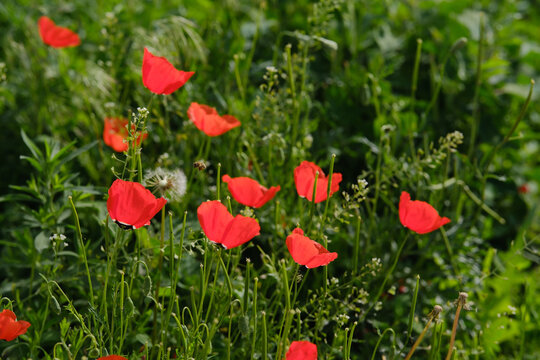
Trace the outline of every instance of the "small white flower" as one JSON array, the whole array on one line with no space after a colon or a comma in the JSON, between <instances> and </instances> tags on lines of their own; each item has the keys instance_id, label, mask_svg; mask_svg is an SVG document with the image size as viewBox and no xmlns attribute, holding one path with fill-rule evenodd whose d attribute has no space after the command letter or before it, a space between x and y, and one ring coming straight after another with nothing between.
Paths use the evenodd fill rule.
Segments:
<instances>
[{"instance_id":1,"label":"small white flower","mask_svg":"<svg viewBox=\"0 0 540 360\"><path fill-rule=\"evenodd\" d=\"M159 167L154 170L147 171L144 180L144 185L153 188L153 192L161 195L171 201L179 201L186 192L187 184L187 180L183 171L179 169L170 171Z\"/></svg>"}]
</instances>

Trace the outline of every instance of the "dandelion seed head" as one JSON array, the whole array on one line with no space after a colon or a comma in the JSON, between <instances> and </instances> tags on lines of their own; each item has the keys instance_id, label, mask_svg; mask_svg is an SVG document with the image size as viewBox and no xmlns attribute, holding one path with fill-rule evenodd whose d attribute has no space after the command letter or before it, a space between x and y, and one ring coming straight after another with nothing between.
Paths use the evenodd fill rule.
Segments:
<instances>
[{"instance_id":1,"label":"dandelion seed head","mask_svg":"<svg viewBox=\"0 0 540 360\"><path fill-rule=\"evenodd\" d=\"M144 184L152 189L152 193L161 195L170 201L179 201L186 192L187 182L186 176L182 170L178 169L170 171L159 167L154 170L148 170L144 178Z\"/></svg>"}]
</instances>

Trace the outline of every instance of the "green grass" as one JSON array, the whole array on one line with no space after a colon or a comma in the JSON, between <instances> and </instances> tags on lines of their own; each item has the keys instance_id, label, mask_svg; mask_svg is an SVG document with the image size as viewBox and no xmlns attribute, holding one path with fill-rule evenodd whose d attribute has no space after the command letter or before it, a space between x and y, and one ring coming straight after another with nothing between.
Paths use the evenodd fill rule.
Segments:
<instances>
[{"instance_id":1,"label":"green grass","mask_svg":"<svg viewBox=\"0 0 540 360\"><path fill-rule=\"evenodd\" d=\"M453 359L537 359L539 334L539 169L540 91L531 84L540 74L540 10L533 1L384 1L221 1L130 1L71 1L9 1L0 3L0 109L2 162L0 184L0 309L9 308L33 326L15 341L0 340L0 359L78 359L120 354L130 359L171 359L174 353L179 359L283 359L291 341L308 340L317 344L320 359L404 359L421 333L435 304L444 310L430 326L412 359L445 359L450 342L458 292L467 292L469 309L460 312ZM107 216L106 194L116 175L136 180L157 167L183 170L190 181L183 199L169 202L148 227L133 231L120 230ZM227 251L206 239L195 214L201 201L219 199L235 213L253 216L260 222L261 235L240 247ZM101 141L105 116L136 117L139 106L149 109L140 165L133 153L115 153ZM182 89L167 96L153 95L142 85L141 66L144 46L181 69L197 72ZM326 172L342 172L344 180L329 201L314 205L297 195L292 171L304 160L315 162ZM398 206L401 190L431 204L452 223L425 236L414 233L399 224ZM287 236L298 224L312 238L339 255L329 266L309 270L294 263L284 243ZM250 176L266 186L281 185L276 197L260 209L246 209L231 198L226 185L217 181L219 175ZM185 115L191 102L205 103L240 119L242 126L210 140ZM42 14L80 34L80 47L55 50L41 43L36 22ZM192 165L201 160L208 166L202 172ZM517 191L526 184L529 192Z\"/></svg>"}]
</instances>

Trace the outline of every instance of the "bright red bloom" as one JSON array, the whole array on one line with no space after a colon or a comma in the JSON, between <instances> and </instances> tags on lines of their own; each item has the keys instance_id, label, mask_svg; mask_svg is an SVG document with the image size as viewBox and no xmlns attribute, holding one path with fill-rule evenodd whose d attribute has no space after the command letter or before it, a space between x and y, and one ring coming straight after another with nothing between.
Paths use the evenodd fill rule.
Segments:
<instances>
[{"instance_id":1,"label":"bright red bloom","mask_svg":"<svg viewBox=\"0 0 540 360\"><path fill-rule=\"evenodd\" d=\"M525 183L518 187L518 192L522 194L526 194L530 191L529 190L528 184Z\"/></svg>"},{"instance_id":2,"label":"bright red bloom","mask_svg":"<svg viewBox=\"0 0 540 360\"><path fill-rule=\"evenodd\" d=\"M97 360L128 360L127 358L117 355L109 355L107 356L98 358Z\"/></svg>"},{"instance_id":3,"label":"bright red bloom","mask_svg":"<svg viewBox=\"0 0 540 360\"><path fill-rule=\"evenodd\" d=\"M313 163L308 161L303 161L294 171L294 178L298 195L306 198L310 201L312 201L313 195L313 191L315 180L317 170L318 172L318 176L316 193L315 198L315 203L321 202L327 199L328 177L325 176L324 173L320 167ZM342 179L342 174L338 173L333 173L332 178L330 196L334 193L339 190L339 184Z\"/></svg>"},{"instance_id":4,"label":"bright red bloom","mask_svg":"<svg viewBox=\"0 0 540 360\"><path fill-rule=\"evenodd\" d=\"M194 75L194 72L187 72L176 69L166 58L155 56L146 49L148 48L144 48L144 52L142 68L142 77L144 86L148 88L152 92L156 94L161 94L168 95L180 88Z\"/></svg>"},{"instance_id":5,"label":"bright red bloom","mask_svg":"<svg viewBox=\"0 0 540 360\"><path fill-rule=\"evenodd\" d=\"M445 217L440 217L437 211L431 205L426 202L417 200L412 201L409 193L403 191L401 194L399 206L399 214L402 225L420 234L428 233L433 231L450 222L451 220Z\"/></svg>"},{"instance_id":6,"label":"bright red bloom","mask_svg":"<svg viewBox=\"0 0 540 360\"><path fill-rule=\"evenodd\" d=\"M221 135L230 130L241 125L240 121L231 115L225 115L221 116L218 114L216 109L209 106L193 102L188 109L187 114L189 118L193 121L196 127L207 135L212 137Z\"/></svg>"},{"instance_id":7,"label":"bright red bloom","mask_svg":"<svg viewBox=\"0 0 540 360\"><path fill-rule=\"evenodd\" d=\"M12 341L17 337L25 333L31 325L28 321L17 321L16 315L10 310L4 309L0 314L0 340Z\"/></svg>"},{"instance_id":8,"label":"bright red bloom","mask_svg":"<svg viewBox=\"0 0 540 360\"><path fill-rule=\"evenodd\" d=\"M107 207L110 218L121 227L127 229L136 229L150 224L150 220L163 208L167 201L165 198L157 198L147 189L139 183L135 182L125 181L118 179L113 182L108 192L109 196L107 203Z\"/></svg>"},{"instance_id":9,"label":"bright red bloom","mask_svg":"<svg viewBox=\"0 0 540 360\"><path fill-rule=\"evenodd\" d=\"M228 184L228 188L235 200L244 205L256 208L258 208L262 206L274 197L276 193L280 190L280 186L274 186L269 189L261 185L255 180L248 177L240 177L232 178L228 175L224 175L221 180Z\"/></svg>"},{"instance_id":10,"label":"bright red bloom","mask_svg":"<svg viewBox=\"0 0 540 360\"><path fill-rule=\"evenodd\" d=\"M317 349L316 345L310 342L306 341L296 341L292 342L286 355L286 360L317 360Z\"/></svg>"},{"instance_id":11,"label":"bright red bloom","mask_svg":"<svg viewBox=\"0 0 540 360\"><path fill-rule=\"evenodd\" d=\"M128 136L127 126L129 122L127 119L119 118L105 118L105 122L103 134L103 139L106 145L107 145L117 152L123 152L128 150L128 143L124 141ZM139 134L137 138L137 144L140 144L142 140L147 139L148 134ZM135 130L134 125L131 129Z\"/></svg>"},{"instance_id":12,"label":"bright red bloom","mask_svg":"<svg viewBox=\"0 0 540 360\"><path fill-rule=\"evenodd\" d=\"M334 252L331 253L320 244L304 235L303 229L297 228L286 238L286 244L289 251L295 262L300 265L304 265L308 268L312 268L327 265L338 257L338 254Z\"/></svg>"},{"instance_id":13,"label":"bright red bloom","mask_svg":"<svg viewBox=\"0 0 540 360\"><path fill-rule=\"evenodd\" d=\"M203 230L208 239L214 242L221 244L227 249L231 249L251 240L255 236L260 235L260 227L256 219L240 215L232 216L227 209L225 205L218 201L206 201L201 204L197 210L198 219Z\"/></svg>"},{"instance_id":14,"label":"bright red bloom","mask_svg":"<svg viewBox=\"0 0 540 360\"><path fill-rule=\"evenodd\" d=\"M39 32L43 42L48 45L55 48L60 48L67 47L76 46L80 45L80 39L78 35L72 31L64 27L56 26L54 22L49 18L45 16L41 16L38 22Z\"/></svg>"}]
</instances>

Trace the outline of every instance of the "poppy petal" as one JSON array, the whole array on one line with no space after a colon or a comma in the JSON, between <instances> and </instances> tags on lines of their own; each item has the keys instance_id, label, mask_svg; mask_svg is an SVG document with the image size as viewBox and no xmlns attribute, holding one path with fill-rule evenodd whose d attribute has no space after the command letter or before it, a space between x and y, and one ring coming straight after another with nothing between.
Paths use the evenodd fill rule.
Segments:
<instances>
[{"instance_id":1,"label":"poppy petal","mask_svg":"<svg viewBox=\"0 0 540 360\"><path fill-rule=\"evenodd\" d=\"M98 358L97 360L128 360L127 358L117 355L109 355L107 356Z\"/></svg>"},{"instance_id":2,"label":"poppy petal","mask_svg":"<svg viewBox=\"0 0 540 360\"><path fill-rule=\"evenodd\" d=\"M12 311L8 309L4 309L0 314L0 340L12 341L19 336L24 334L31 325L28 321L17 321L16 316Z\"/></svg>"},{"instance_id":3,"label":"poppy petal","mask_svg":"<svg viewBox=\"0 0 540 360\"><path fill-rule=\"evenodd\" d=\"M291 344L286 354L286 360L317 360L317 349L316 345L310 342L306 341L295 341L291 343Z\"/></svg>"},{"instance_id":4,"label":"poppy petal","mask_svg":"<svg viewBox=\"0 0 540 360\"><path fill-rule=\"evenodd\" d=\"M331 262L336 259L338 255L335 252L331 253L320 244L303 235L303 231L301 229L297 228L287 237L286 242L287 247L294 261L299 264L311 268L327 265Z\"/></svg>"},{"instance_id":5,"label":"poppy petal","mask_svg":"<svg viewBox=\"0 0 540 360\"><path fill-rule=\"evenodd\" d=\"M193 121L196 127L207 135L212 137L221 135L230 130L241 125L240 121L231 115L225 115L221 116L218 114L216 109L209 106L193 102L188 109L187 114L189 118Z\"/></svg>"},{"instance_id":6,"label":"poppy petal","mask_svg":"<svg viewBox=\"0 0 540 360\"><path fill-rule=\"evenodd\" d=\"M108 190L109 196L107 203L107 208L111 219L121 225L125 225L136 229L150 224L150 220L163 208L167 201L165 198L157 198L147 189L142 185L138 183L116 179Z\"/></svg>"},{"instance_id":7,"label":"poppy petal","mask_svg":"<svg viewBox=\"0 0 540 360\"><path fill-rule=\"evenodd\" d=\"M206 201L201 204L196 212L203 231L209 240L223 245L225 248L230 249L241 245L260 233L260 227L256 219L251 218L240 215L233 217L228 211L225 205L218 201Z\"/></svg>"},{"instance_id":8,"label":"poppy petal","mask_svg":"<svg viewBox=\"0 0 540 360\"><path fill-rule=\"evenodd\" d=\"M228 224L233 220L233 216L228 211L225 205L218 201L205 201L197 208L197 215L203 231L209 240L220 244Z\"/></svg>"},{"instance_id":9,"label":"poppy petal","mask_svg":"<svg viewBox=\"0 0 540 360\"><path fill-rule=\"evenodd\" d=\"M125 140L127 139L129 135L126 127L129 123L128 119L118 118L105 118L105 121L103 133L103 139L106 145L107 145L117 152L123 152L128 150L128 144ZM140 144L143 140L147 138L148 134L147 133L141 134L139 133L137 137L137 144ZM132 128L133 132L135 130L135 126L133 124Z\"/></svg>"},{"instance_id":10,"label":"poppy petal","mask_svg":"<svg viewBox=\"0 0 540 360\"><path fill-rule=\"evenodd\" d=\"M425 234L433 231L450 222L450 219L446 217L440 217L436 209L426 202L417 200L411 201L411 196L407 192L403 191L400 197L399 210L400 221L402 225L420 234Z\"/></svg>"},{"instance_id":11,"label":"poppy petal","mask_svg":"<svg viewBox=\"0 0 540 360\"><path fill-rule=\"evenodd\" d=\"M180 88L194 75L194 72L187 72L176 69L166 58L153 55L147 48L144 48L144 52L142 68L142 77L144 86L148 88L152 92L156 94L161 94L168 95Z\"/></svg>"},{"instance_id":12,"label":"poppy petal","mask_svg":"<svg viewBox=\"0 0 540 360\"><path fill-rule=\"evenodd\" d=\"M232 178L228 175L224 175L221 180L228 184L228 189L235 200L244 205L256 208L261 207L274 197L276 193L280 190L280 186L272 187L269 189L261 185L255 180L248 177L240 177Z\"/></svg>"},{"instance_id":13,"label":"poppy petal","mask_svg":"<svg viewBox=\"0 0 540 360\"><path fill-rule=\"evenodd\" d=\"M260 226L256 219L239 215L237 215L227 226L222 238L221 243L226 249L230 249L241 245L247 242L256 236L260 234Z\"/></svg>"},{"instance_id":14,"label":"poppy petal","mask_svg":"<svg viewBox=\"0 0 540 360\"><path fill-rule=\"evenodd\" d=\"M49 18L43 15L38 21L39 32L43 42L48 45L55 48L60 48L80 45L80 39L78 35L72 31L64 27L56 26L54 22Z\"/></svg>"},{"instance_id":15,"label":"poppy petal","mask_svg":"<svg viewBox=\"0 0 540 360\"><path fill-rule=\"evenodd\" d=\"M295 183L298 195L312 201L313 197L313 189L316 176L317 178L317 188L315 194L315 204L327 200L328 181L328 177L326 177L322 169L314 163L307 161L303 161L294 171L294 175ZM339 184L342 180L342 174L338 173L332 173L332 182L330 192L330 196L339 190Z\"/></svg>"}]
</instances>

